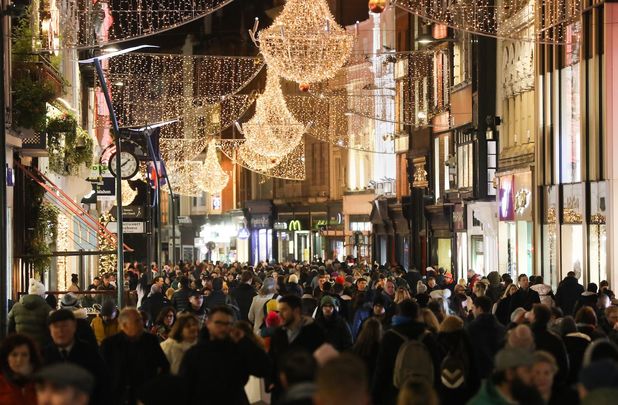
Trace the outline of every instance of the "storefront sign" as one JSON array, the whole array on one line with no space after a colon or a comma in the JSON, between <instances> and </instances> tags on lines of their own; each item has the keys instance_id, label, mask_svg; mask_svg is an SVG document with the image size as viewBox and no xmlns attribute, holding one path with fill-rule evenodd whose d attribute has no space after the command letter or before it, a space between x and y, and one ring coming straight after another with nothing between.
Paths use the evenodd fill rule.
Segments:
<instances>
[{"instance_id":1,"label":"storefront sign","mask_svg":"<svg viewBox=\"0 0 618 405\"><path fill-rule=\"evenodd\" d=\"M143 206L133 205L128 206L122 206L122 212L123 218L132 219L144 219L145 210ZM114 219L116 219L116 210L112 210L111 214Z\"/></svg>"},{"instance_id":2,"label":"storefront sign","mask_svg":"<svg viewBox=\"0 0 618 405\"><path fill-rule=\"evenodd\" d=\"M145 232L145 222L123 222L123 234L139 234ZM117 222L110 222L105 226L109 231L113 233L117 233Z\"/></svg>"},{"instance_id":3,"label":"storefront sign","mask_svg":"<svg viewBox=\"0 0 618 405\"><path fill-rule=\"evenodd\" d=\"M499 219L502 221L514 221L514 209L513 180L513 176L500 176L499 203Z\"/></svg>"},{"instance_id":4,"label":"storefront sign","mask_svg":"<svg viewBox=\"0 0 618 405\"><path fill-rule=\"evenodd\" d=\"M289 222L288 230L291 231L300 231L303 229L299 220L293 220Z\"/></svg>"},{"instance_id":5,"label":"storefront sign","mask_svg":"<svg viewBox=\"0 0 618 405\"><path fill-rule=\"evenodd\" d=\"M257 216L252 216L251 221L251 228L256 229L266 229L270 228L270 219L269 215L255 215Z\"/></svg>"},{"instance_id":6,"label":"storefront sign","mask_svg":"<svg viewBox=\"0 0 618 405\"><path fill-rule=\"evenodd\" d=\"M287 222L275 222L273 228L273 229L281 231L285 231L288 230L288 226Z\"/></svg>"},{"instance_id":7,"label":"storefront sign","mask_svg":"<svg viewBox=\"0 0 618 405\"><path fill-rule=\"evenodd\" d=\"M178 223L181 224L192 224L192 222L191 217L187 216L178 216Z\"/></svg>"}]
</instances>

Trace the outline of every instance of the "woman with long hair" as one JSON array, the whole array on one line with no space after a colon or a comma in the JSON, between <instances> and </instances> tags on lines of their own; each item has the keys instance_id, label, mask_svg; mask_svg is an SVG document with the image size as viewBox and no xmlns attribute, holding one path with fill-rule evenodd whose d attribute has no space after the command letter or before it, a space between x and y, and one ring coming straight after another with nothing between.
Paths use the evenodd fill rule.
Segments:
<instances>
[{"instance_id":1,"label":"woman with long hair","mask_svg":"<svg viewBox=\"0 0 618 405\"><path fill-rule=\"evenodd\" d=\"M0 404L5 405L37 405L37 399L34 384L31 380L31 376L41 367L41 359L34 341L30 338L21 334L13 334L4 339L0 348Z\"/></svg>"},{"instance_id":2,"label":"woman with long hair","mask_svg":"<svg viewBox=\"0 0 618 405\"><path fill-rule=\"evenodd\" d=\"M186 352L193 346L197 344L199 332L199 321L195 315L187 313L181 313L178 317L172 328L168 338L161 343L161 347L167 358L170 364L170 371L173 375L177 375L183 358Z\"/></svg>"},{"instance_id":3,"label":"woman with long hair","mask_svg":"<svg viewBox=\"0 0 618 405\"><path fill-rule=\"evenodd\" d=\"M151 333L157 336L160 342L167 340L176 320L176 310L171 306L167 306L162 308L157 317L154 324L151 329Z\"/></svg>"},{"instance_id":4,"label":"woman with long hair","mask_svg":"<svg viewBox=\"0 0 618 405\"><path fill-rule=\"evenodd\" d=\"M410 293L408 289L404 287L398 287L395 293L394 301L395 305L407 299L411 299L411 297Z\"/></svg>"},{"instance_id":5,"label":"woman with long hair","mask_svg":"<svg viewBox=\"0 0 618 405\"><path fill-rule=\"evenodd\" d=\"M381 323L377 318L370 317L364 322L357 339L355 343L350 350L353 353L359 356L363 361L367 367L368 375L370 383L372 382L376 364L379 349L383 334L383 328Z\"/></svg>"},{"instance_id":6,"label":"woman with long hair","mask_svg":"<svg viewBox=\"0 0 618 405\"><path fill-rule=\"evenodd\" d=\"M439 329L440 323L437 318L433 311L427 308L423 308L421 311L422 321L426 326L429 331L434 334L437 334Z\"/></svg>"}]
</instances>

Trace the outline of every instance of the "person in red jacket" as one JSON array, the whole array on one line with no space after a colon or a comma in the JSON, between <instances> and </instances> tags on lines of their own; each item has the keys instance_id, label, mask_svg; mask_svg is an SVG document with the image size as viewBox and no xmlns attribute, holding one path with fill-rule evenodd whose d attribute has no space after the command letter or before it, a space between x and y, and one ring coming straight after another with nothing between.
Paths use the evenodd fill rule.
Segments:
<instances>
[{"instance_id":1,"label":"person in red jacket","mask_svg":"<svg viewBox=\"0 0 618 405\"><path fill-rule=\"evenodd\" d=\"M37 405L37 400L34 382L31 379L33 373L37 371L41 365L41 359L35 344L31 338L21 334L14 334L7 337L2 343L0 347L0 404L5 405Z\"/></svg>"}]
</instances>

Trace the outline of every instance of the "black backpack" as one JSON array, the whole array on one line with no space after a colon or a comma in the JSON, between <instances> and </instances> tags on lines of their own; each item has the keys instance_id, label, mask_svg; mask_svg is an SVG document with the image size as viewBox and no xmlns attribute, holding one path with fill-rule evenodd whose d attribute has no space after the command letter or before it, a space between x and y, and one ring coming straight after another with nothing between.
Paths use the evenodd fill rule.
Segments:
<instances>
[{"instance_id":1,"label":"black backpack","mask_svg":"<svg viewBox=\"0 0 618 405\"><path fill-rule=\"evenodd\" d=\"M440 379L445 388L453 390L465 387L467 383L467 379L466 366L464 360L459 356L449 351L449 352L442 362L440 369Z\"/></svg>"}]
</instances>

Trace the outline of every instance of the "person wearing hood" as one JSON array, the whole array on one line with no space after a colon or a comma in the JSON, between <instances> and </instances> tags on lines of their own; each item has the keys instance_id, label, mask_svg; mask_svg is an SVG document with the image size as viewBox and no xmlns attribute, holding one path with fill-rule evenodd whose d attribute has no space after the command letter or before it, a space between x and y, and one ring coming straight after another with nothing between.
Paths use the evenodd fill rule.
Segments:
<instances>
[{"instance_id":1,"label":"person wearing hood","mask_svg":"<svg viewBox=\"0 0 618 405\"><path fill-rule=\"evenodd\" d=\"M43 297L45 294L45 286L40 282L34 279L30 279L29 284L28 294L24 296L18 302L14 304L8 315L8 333L21 333L33 339L42 347L49 341L49 334L47 326L47 319L49 314L52 309L47 303Z\"/></svg>"},{"instance_id":2,"label":"person wearing hood","mask_svg":"<svg viewBox=\"0 0 618 405\"><path fill-rule=\"evenodd\" d=\"M564 279L560 283L557 289L555 296L556 305L562 309L565 316L574 314L574 308L577 300L584 291L584 289L575 276L575 272L570 271Z\"/></svg>"},{"instance_id":3,"label":"person wearing hood","mask_svg":"<svg viewBox=\"0 0 618 405\"><path fill-rule=\"evenodd\" d=\"M322 328L324 332L326 342L331 344L337 350L341 352L351 347L353 343L352 336L349 326L345 320L340 316L336 299L331 296L324 296L321 300L320 306L315 317L316 324Z\"/></svg>"},{"instance_id":4,"label":"person wearing hood","mask_svg":"<svg viewBox=\"0 0 618 405\"><path fill-rule=\"evenodd\" d=\"M157 319L160 312L163 307L170 306L171 304L167 298L162 292L160 283L153 283L150 289L150 294L142 299L140 310L142 310L149 314L151 320Z\"/></svg>"},{"instance_id":5,"label":"person wearing hood","mask_svg":"<svg viewBox=\"0 0 618 405\"><path fill-rule=\"evenodd\" d=\"M269 277L264 279L263 285L258 294L253 299L249 310L248 317L249 322L253 323L253 329L255 334L260 334L261 328L264 323L264 319L267 314L264 313L264 305L275 296L276 292L275 285L275 280L271 277Z\"/></svg>"},{"instance_id":6,"label":"person wearing hood","mask_svg":"<svg viewBox=\"0 0 618 405\"><path fill-rule=\"evenodd\" d=\"M75 317L77 329L76 330L76 338L81 340L87 343L93 347L98 348L97 340L88 320L88 314L86 309L81 307L77 296L73 293L68 293L62 297L60 305L62 309L66 309L72 311Z\"/></svg>"},{"instance_id":7,"label":"person wearing hood","mask_svg":"<svg viewBox=\"0 0 618 405\"><path fill-rule=\"evenodd\" d=\"M544 283L543 277L539 276L531 276L535 278L534 284L529 287L538 293L541 303L546 305L550 308L554 306L554 295L551 286Z\"/></svg>"}]
</instances>

